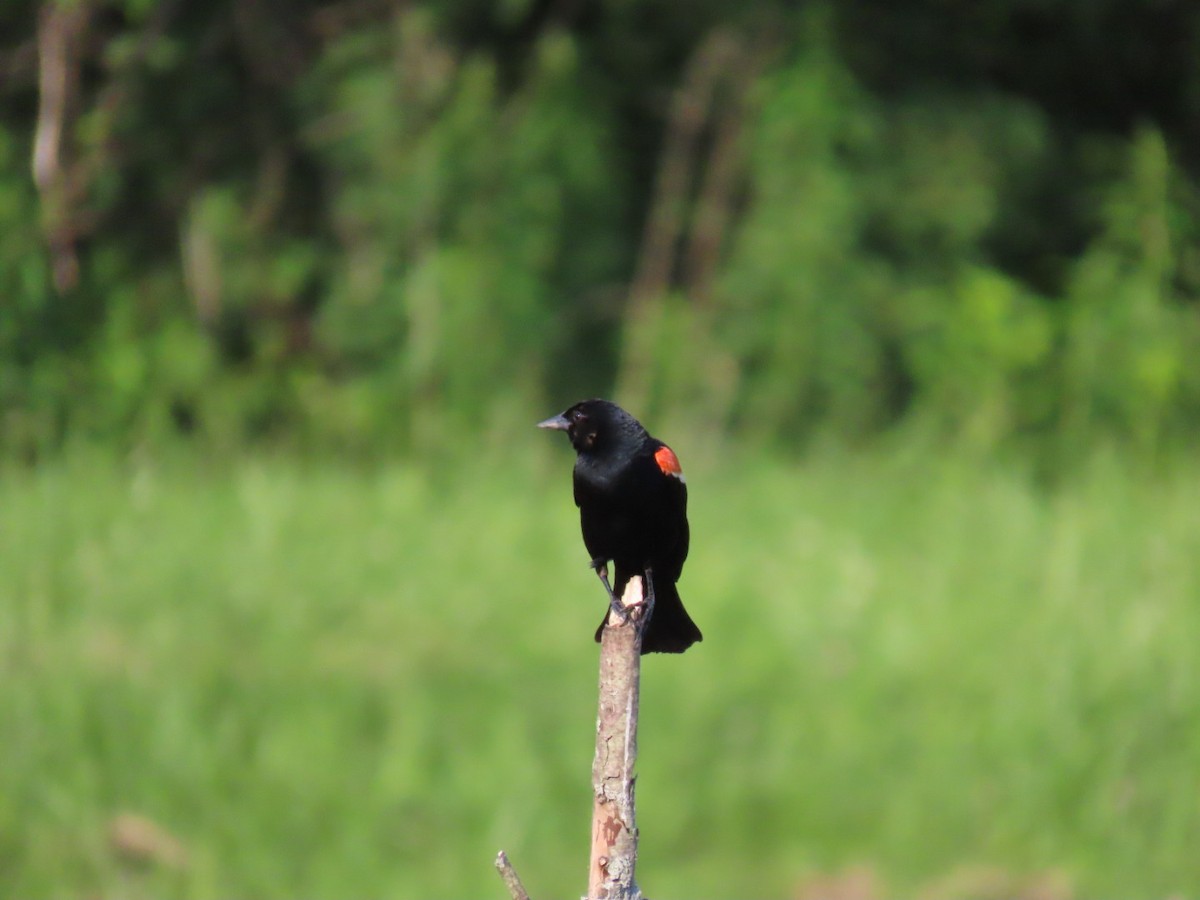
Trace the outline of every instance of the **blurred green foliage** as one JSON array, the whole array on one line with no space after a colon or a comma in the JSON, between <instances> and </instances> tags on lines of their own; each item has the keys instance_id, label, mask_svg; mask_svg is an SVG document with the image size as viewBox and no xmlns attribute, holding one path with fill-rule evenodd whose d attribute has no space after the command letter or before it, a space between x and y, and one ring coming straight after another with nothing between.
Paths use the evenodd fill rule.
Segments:
<instances>
[{"instance_id":1,"label":"blurred green foliage","mask_svg":"<svg viewBox=\"0 0 1200 900\"><path fill-rule=\"evenodd\" d=\"M5 464L0 487L0 654L6 686L0 696L0 893L9 898L503 897L490 860L505 847L535 896L578 896L586 873L596 677L593 630L606 600L587 569L569 496L569 447L531 435L520 458L478 460L445 479L405 460L361 467L248 454L216 463L192 453L110 462L76 451L32 469ZM808 886L822 873L869 865L880 885L851 896L977 898L1190 897L1200 879L1198 782L1200 591L1200 469L1192 462L1149 480L1099 457L1048 492L1000 466L932 454L814 452L798 467L753 457L690 466L694 545L680 588L706 639L684 657L644 661L638 768L639 880L655 897L841 897ZM1010 887L936 884L980 870L1003 873ZM119 825L131 815L148 822L139 841ZM1012 887L1041 877L1055 890Z\"/></svg>"},{"instance_id":2,"label":"blurred green foliage","mask_svg":"<svg viewBox=\"0 0 1200 900\"><path fill-rule=\"evenodd\" d=\"M2 450L33 457L80 437L131 446L183 433L213 449L267 439L321 447L437 452L457 433L500 434L534 410L617 389L646 416L673 416L789 448L825 431L860 440L907 422L984 450L1019 445L1054 461L1100 439L1152 456L1200 422L1200 160L1194 103L1200 78L1200 6L996 0L954 8L935 2L808 4L474 2L186 4L164 0L22 1L0 10L0 384ZM28 174L47 121L59 121L58 168L35 186ZM41 94L38 46L60 35L65 49L39 57L72 88L60 109Z\"/></svg>"}]
</instances>

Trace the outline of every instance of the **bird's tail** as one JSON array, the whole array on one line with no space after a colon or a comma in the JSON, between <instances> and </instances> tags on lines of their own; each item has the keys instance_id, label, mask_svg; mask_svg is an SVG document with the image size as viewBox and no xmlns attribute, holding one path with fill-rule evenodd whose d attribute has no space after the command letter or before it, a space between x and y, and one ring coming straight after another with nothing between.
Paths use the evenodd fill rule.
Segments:
<instances>
[{"instance_id":1,"label":"bird's tail","mask_svg":"<svg viewBox=\"0 0 1200 900\"><path fill-rule=\"evenodd\" d=\"M665 653L682 653L693 644L702 640L702 634L685 609L674 583L668 579L653 577L655 598L654 610L642 636L642 653L660 652ZM617 582L614 587L620 597L627 578L621 578L619 572ZM595 640L599 643L607 617L607 612L595 634Z\"/></svg>"}]
</instances>

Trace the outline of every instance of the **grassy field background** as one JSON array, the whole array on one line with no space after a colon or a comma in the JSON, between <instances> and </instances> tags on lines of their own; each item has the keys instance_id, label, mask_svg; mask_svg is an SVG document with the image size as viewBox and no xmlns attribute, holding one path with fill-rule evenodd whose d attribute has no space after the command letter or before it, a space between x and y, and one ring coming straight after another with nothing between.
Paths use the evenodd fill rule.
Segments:
<instances>
[{"instance_id":1,"label":"grassy field background","mask_svg":"<svg viewBox=\"0 0 1200 900\"><path fill-rule=\"evenodd\" d=\"M225 464L188 457L115 463L86 453L0 475L0 896L58 898L451 898L504 896L490 862L505 847L536 897L576 897L585 889L596 655L590 636L605 606L578 537L566 448L538 446L517 463L353 466L265 456ZM800 464L725 456L689 461L694 548L680 590L707 640L682 658L649 657L645 667L639 786L640 884L654 898L800 897L828 873L852 872L860 894L913 896L1194 897L1200 880L1200 464L1140 478L1101 458L1050 489L1011 471L918 453L881 456L818 452Z\"/></svg>"}]
</instances>

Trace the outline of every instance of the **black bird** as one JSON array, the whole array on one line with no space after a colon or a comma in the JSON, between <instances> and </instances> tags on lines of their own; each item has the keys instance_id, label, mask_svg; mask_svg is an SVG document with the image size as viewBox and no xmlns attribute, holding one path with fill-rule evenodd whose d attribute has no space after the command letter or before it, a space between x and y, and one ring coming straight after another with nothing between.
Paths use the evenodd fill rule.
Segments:
<instances>
[{"instance_id":1,"label":"black bird","mask_svg":"<svg viewBox=\"0 0 1200 900\"><path fill-rule=\"evenodd\" d=\"M682 653L703 636L686 611L675 588L689 549L686 484L678 459L667 445L649 435L640 422L619 406L606 400L592 399L575 404L561 414L539 423L538 427L565 431L577 453L573 476L575 505L579 506L583 538L593 566L608 590L613 607L623 612L618 600L630 579L649 570L654 597L653 613L643 632L642 652ZM615 564L615 581L609 585L606 569L609 559ZM595 636L599 642L607 614Z\"/></svg>"}]
</instances>

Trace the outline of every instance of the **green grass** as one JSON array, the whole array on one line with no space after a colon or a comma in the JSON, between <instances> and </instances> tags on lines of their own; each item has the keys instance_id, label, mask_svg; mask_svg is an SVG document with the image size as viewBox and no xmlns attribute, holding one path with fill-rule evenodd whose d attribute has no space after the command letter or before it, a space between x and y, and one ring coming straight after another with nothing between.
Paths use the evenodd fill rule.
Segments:
<instances>
[{"instance_id":1,"label":"green grass","mask_svg":"<svg viewBox=\"0 0 1200 900\"><path fill-rule=\"evenodd\" d=\"M586 565L569 496L569 453L555 447L516 465L427 471L398 463L367 470L266 458L221 465L183 460L115 466L84 455L0 477L0 895L34 897L454 898L504 895L490 862L505 847L536 897L578 896L585 890L596 657L591 635L605 602ZM681 592L707 640L682 658L649 657L644 670L639 772L640 883L654 898L790 897L814 873L863 863L900 896L972 867L1053 876L1078 897L1191 897L1200 881L1200 561L1200 466L1137 480L1115 465L1096 465L1049 492L1013 474L951 461L828 455L793 466L749 459L689 467L694 538ZM122 812L146 817L183 844L187 862L117 851L109 832Z\"/></svg>"}]
</instances>

